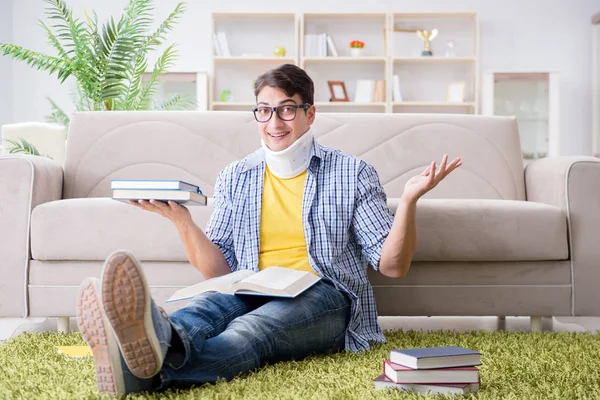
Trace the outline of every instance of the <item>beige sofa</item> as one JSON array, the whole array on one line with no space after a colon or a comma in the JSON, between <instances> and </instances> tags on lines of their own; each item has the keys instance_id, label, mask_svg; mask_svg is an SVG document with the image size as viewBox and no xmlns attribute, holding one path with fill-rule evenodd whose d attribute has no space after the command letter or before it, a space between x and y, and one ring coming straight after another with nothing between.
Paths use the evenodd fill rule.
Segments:
<instances>
[{"instance_id":1,"label":"beige sofa","mask_svg":"<svg viewBox=\"0 0 600 400\"><path fill-rule=\"evenodd\" d=\"M600 160L589 157L562 157L542 159L523 169L516 121L511 118L462 115L319 113L312 129L318 142L357 155L376 167L393 209L407 179L444 154L462 157L465 163L419 202L417 219L419 236L418 249L410 272L404 279L391 279L371 271L380 316L451 315L533 316L537 327L541 316L577 316L600 315L600 291L596 288L600 277ZM109 180L117 178L148 178L181 179L198 184L210 196L218 172L227 164L246 155L260 146L256 124L250 112L108 112L75 114L71 124L64 170L56 161L30 156L0 158L0 316L38 316L69 317L74 316L77 287L85 276L99 276L103 260L112 251L123 248L134 252L143 262L152 291L160 304L177 289L203 279L188 262L176 231L168 221L159 216L110 199ZM192 214L199 225L204 227L212 207L191 207Z\"/></svg>"}]
</instances>

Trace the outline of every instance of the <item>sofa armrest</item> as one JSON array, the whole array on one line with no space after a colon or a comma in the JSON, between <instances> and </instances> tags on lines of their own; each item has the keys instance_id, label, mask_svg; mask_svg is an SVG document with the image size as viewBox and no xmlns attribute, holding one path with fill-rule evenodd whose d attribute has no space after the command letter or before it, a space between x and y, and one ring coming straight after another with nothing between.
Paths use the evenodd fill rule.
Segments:
<instances>
[{"instance_id":1,"label":"sofa armrest","mask_svg":"<svg viewBox=\"0 0 600 400\"><path fill-rule=\"evenodd\" d=\"M24 317L28 315L27 295L28 267L30 256L30 218L31 212L37 205L62 198L63 170L59 163L44 157L25 155L9 155L0 157L0 256L2 260L0 267L0 317Z\"/></svg>"},{"instance_id":2,"label":"sofa armrest","mask_svg":"<svg viewBox=\"0 0 600 400\"><path fill-rule=\"evenodd\" d=\"M597 283L600 279L600 159L591 157L551 157L536 161L527 166L525 173L526 193L528 201L541 202L559 207L566 212L568 226L572 284L572 314L576 316L600 316L600 292L597 287Z\"/></svg>"}]
</instances>

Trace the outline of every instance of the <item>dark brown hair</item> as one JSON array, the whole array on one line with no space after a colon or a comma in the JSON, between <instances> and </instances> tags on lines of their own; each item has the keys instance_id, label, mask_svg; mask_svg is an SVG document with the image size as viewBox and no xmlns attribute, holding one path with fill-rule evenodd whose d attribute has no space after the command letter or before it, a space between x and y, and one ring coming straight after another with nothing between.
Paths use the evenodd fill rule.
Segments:
<instances>
[{"instance_id":1,"label":"dark brown hair","mask_svg":"<svg viewBox=\"0 0 600 400\"><path fill-rule=\"evenodd\" d=\"M284 92L287 96L291 97L296 94L300 95L303 103L314 104L314 84L312 80L304 70L297 66L292 64L284 64L268 71L258 77L255 83L254 94L256 98L261 90L267 86L278 89Z\"/></svg>"}]
</instances>

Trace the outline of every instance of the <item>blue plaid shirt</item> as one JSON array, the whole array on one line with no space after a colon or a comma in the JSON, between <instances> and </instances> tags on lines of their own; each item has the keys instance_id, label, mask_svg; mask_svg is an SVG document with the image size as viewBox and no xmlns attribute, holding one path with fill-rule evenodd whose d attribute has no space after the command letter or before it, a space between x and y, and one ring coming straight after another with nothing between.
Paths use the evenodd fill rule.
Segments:
<instances>
[{"instance_id":1,"label":"blue plaid shirt","mask_svg":"<svg viewBox=\"0 0 600 400\"><path fill-rule=\"evenodd\" d=\"M346 338L346 348L355 352L369 349L369 344L386 342L378 322L373 290L367 278L367 268L369 264L378 270L382 246L392 225L393 215L387 207L387 198L374 168L360 159L320 145L315 141L313 145L313 152L308 169L303 198L303 224L310 265L317 273L332 280L336 287L350 296L352 300L351 317ZM259 149L244 159L230 164L220 173L215 186L214 201L214 211L207 225L206 236L219 247L232 270L247 269L258 271L260 222L264 176L266 163L263 149Z\"/></svg>"}]
</instances>

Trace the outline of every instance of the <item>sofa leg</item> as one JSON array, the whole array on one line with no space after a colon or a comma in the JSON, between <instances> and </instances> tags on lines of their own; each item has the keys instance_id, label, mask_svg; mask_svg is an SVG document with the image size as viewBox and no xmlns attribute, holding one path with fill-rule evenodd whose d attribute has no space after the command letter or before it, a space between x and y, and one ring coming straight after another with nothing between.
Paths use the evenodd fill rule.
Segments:
<instances>
[{"instance_id":1,"label":"sofa leg","mask_svg":"<svg viewBox=\"0 0 600 400\"><path fill-rule=\"evenodd\" d=\"M533 332L541 332L542 330L542 317L540 316L531 316L530 319L530 330Z\"/></svg>"},{"instance_id":2,"label":"sofa leg","mask_svg":"<svg viewBox=\"0 0 600 400\"><path fill-rule=\"evenodd\" d=\"M506 317L504 316L498 316L497 319L497 331L505 331L506 329Z\"/></svg>"},{"instance_id":3,"label":"sofa leg","mask_svg":"<svg viewBox=\"0 0 600 400\"><path fill-rule=\"evenodd\" d=\"M63 333L69 333L70 327L70 318L68 317L57 317L57 331Z\"/></svg>"}]
</instances>

